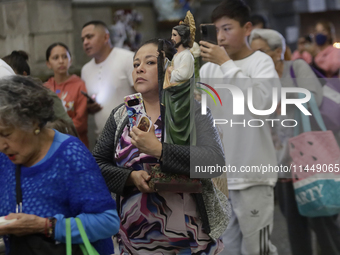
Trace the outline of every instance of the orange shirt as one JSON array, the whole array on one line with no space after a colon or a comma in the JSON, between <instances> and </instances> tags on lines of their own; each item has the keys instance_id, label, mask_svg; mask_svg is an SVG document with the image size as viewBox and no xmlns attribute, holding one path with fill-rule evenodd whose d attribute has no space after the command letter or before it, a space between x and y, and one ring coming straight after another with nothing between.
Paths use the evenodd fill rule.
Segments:
<instances>
[{"instance_id":1,"label":"orange shirt","mask_svg":"<svg viewBox=\"0 0 340 255\"><path fill-rule=\"evenodd\" d=\"M81 91L87 92L84 81L76 75L71 75L64 83L56 84L53 76L43 85L50 89L58 95L61 100L66 111L72 120L78 133L80 140L88 147L89 144L87 134L88 126L87 121L88 117L87 108L87 98L81 94Z\"/></svg>"}]
</instances>

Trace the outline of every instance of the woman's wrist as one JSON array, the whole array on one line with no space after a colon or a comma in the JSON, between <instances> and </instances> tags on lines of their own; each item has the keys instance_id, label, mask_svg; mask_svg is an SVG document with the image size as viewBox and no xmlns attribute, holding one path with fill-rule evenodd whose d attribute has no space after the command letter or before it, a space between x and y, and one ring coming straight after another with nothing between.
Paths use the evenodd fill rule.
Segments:
<instances>
[{"instance_id":1,"label":"woman's wrist","mask_svg":"<svg viewBox=\"0 0 340 255\"><path fill-rule=\"evenodd\" d=\"M135 185L134 180L134 176L133 176L135 171L131 171L130 175L129 176L126 181L126 184L124 185L129 186L134 186Z\"/></svg>"},{"instance_id":2,"label":"woman's wrist","mask_svg":"<svg viewBox=\"0 0 340 255\"><path fill-rule=\"evenodd\" d=\"M160 162L163 156L163 144L160 142L159 142L156 147L154 153L155 154L152 156L156 157Z\"/></svg>"},{"instance_id":3,"label":"woman's wrist","mask_svg":"<svg viewBox=\"0 0 340 255\"><path fill-rule=\"evenodd\" d=\"M36 216L37 218L37 225L36 223L37 229L37 233L40 233L45 234L46 230L46 218L41 218L43 217Z\"/></svg>"}]
</instances>

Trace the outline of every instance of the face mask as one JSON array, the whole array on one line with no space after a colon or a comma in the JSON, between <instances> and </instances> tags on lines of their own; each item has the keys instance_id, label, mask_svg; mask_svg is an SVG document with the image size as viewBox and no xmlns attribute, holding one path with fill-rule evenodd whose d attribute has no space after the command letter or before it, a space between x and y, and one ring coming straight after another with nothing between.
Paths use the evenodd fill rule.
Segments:
<instances>
[{"instance_id":1,"label":"face mask","mask_svg":"<svg viewBox=\"0 0 340 255\"><path fill-rule=\"evenodd\" d=\"M315 36L315 41L317 45L321 46L325 44L327 40L327 36L323 34L319 33Z\"/></svg>"}]
</instances>

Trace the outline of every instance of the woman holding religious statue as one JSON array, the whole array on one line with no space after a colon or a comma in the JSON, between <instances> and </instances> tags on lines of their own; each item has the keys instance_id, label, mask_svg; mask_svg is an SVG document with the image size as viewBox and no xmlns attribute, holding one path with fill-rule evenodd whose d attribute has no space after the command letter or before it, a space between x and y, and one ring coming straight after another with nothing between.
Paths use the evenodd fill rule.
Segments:
<instances>
[{"instance_id":1,"label":"woman holding religious statue","mask_svg":"<svg viewBox=\"0 0 340 255\"><path fill-rule=\"evenodd\" d=\"M202 179L202 193L166 192L153 189L150 185L151 175L147 166L161 165L161 173L168 175L176 174L188 178L194 162L198 165L208 164L213 165L221 165L225 164L221 141L217 131L213 124L213 119L209 110L207 115L201 115L200 103L194 102L194 120L197 132L196 146L181 145L165 142L161 143L163 121L160 115L160 108L157 60L158 53L157 48L159 40L150 40L138 49L134 57L134 69L132 74L136 91L142 94L146 113L153 123L149 132L145 132L134 126L131 131L129 124L129 120L124 103L113 110L94 149L93 154L102 172L110 191L117 195L118 213L121 220L119 235L121 254L205 254L210 255L217 254L223 249L223 245L219 238L226 228L230 215L230 207L227 199L213 184L210 178ZM169 44L164 44L164 52L167 57Z\"/></svg>"}]
</instances>

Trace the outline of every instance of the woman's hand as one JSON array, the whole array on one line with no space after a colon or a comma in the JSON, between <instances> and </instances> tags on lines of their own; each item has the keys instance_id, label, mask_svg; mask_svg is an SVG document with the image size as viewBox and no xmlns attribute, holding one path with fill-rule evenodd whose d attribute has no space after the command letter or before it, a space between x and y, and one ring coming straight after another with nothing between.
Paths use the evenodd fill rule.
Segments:
<instances>
[{"instance_id":1,"label":"woman's hand","mask_svg":"<svg viewBox=\"0 0 340 255\"><path fill-rule=\"evenodd\" d=\"M31 234L40 233L44 233L45 229L46 219L35 215L26 214L22 213L11 213L6 218L6 220L18 219L17 220L7 225L1 226L0 227L0 236L3 235L13 234L14 235L21 236Z\"/></svg>"},{"instance_id":2,"label":"woman's hand","mask_svg":"<svg viewBox=\"0 0 340 255\"><path fill-rule=\"evenodd\" d=\"M130 131L131 142L134 146L138 148L140 152L155 157L159 159L162 153L162 144L157 138L155 134L155 130L154 125L152 125L150 130L151 131L147 132L142 131L135 126L133 127L131 133Z\"/></svg>"},{"instance_id":3,"label":"woman's hand","mask_svg":"<svg viewBox=\"0 0 340 255\"><path fill-rule=\"evenodd\" d=\"M129 182L134 184L138 189L140 192L145 193L149 193L156 192L150 188L148 184L148 182L151 178L151 177L147 172L143 170L138 170L140 171L132 171L129 177Z\"/></svg>"}]
</instances>

